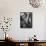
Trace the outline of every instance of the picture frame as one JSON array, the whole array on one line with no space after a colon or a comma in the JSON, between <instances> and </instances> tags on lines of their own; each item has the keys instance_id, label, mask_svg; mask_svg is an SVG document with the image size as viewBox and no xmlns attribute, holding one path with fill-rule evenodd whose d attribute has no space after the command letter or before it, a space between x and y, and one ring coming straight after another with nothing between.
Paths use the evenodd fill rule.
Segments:
<instances>
[{"instance_id":1,"label":"picture frame","mask_svg":"<svg viewBox=\"0 0 46 46\"><path fill-rule=\"evenodd\" d=\"M32 28L32 12L20 12L20 28Z\"/></svg>"}]
</instances>

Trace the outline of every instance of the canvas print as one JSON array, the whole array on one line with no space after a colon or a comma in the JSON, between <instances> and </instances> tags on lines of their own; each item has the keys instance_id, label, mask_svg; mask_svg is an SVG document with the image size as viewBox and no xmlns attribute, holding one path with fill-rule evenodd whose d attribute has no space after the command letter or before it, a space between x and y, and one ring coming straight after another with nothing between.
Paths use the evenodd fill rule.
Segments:
<instances>
[{"instance_id":1,"label":"canvas print","mask_svg":"<svg viewBox=\"0 0 46 46\"><path fill-rule=\"evenodd\" d=\"M32 28L32 12L20 12L20 28Z\"/></svg>"}]
</instances>

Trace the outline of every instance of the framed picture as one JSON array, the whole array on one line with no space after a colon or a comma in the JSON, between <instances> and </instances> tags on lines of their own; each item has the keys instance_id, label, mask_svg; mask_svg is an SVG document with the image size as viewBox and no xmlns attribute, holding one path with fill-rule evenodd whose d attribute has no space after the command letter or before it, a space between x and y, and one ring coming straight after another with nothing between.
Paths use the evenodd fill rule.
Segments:
<instances>
[{"instance_id":1,"label":"framed picture","mask_svg":"<svg viewBox=\"0 0 46 46\"><path fill-rule=\"evenodd\" d=\"M20 12L20 28L32 28L32 12Z\"/></svg>"}]
</instances>

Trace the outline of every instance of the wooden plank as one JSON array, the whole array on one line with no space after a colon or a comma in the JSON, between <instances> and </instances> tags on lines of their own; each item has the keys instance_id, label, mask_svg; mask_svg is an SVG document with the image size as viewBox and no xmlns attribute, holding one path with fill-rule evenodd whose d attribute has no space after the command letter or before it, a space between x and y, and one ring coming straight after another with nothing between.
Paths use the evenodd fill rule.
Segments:
<instances>
[{"instance_id":1,"label":"wooden plank","mask_svg":"<svg viewBox=\"0 0 46 46\"><path fill-rule=\"evenodd\" d=\"M24 46L28 46L28 43L24 43Z\"/></svg>"}]
</instances>

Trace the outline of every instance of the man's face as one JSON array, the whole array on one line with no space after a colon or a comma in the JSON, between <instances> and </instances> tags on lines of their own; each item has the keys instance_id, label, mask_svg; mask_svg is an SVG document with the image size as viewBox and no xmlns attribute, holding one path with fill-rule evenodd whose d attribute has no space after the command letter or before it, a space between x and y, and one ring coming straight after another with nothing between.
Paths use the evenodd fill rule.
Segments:
<instances>
[{"instance_id":1,"label":"man's face","mask_svg":"<svg viewBox=\"0 0 46 46\"><path fill-rule=\"evenodd\" d=\"M26 23L30 22L31 24L31 15L30 17L29 13L26 14L25 15L24 13L23 18Z\"/></svg>"}]
</instances>

